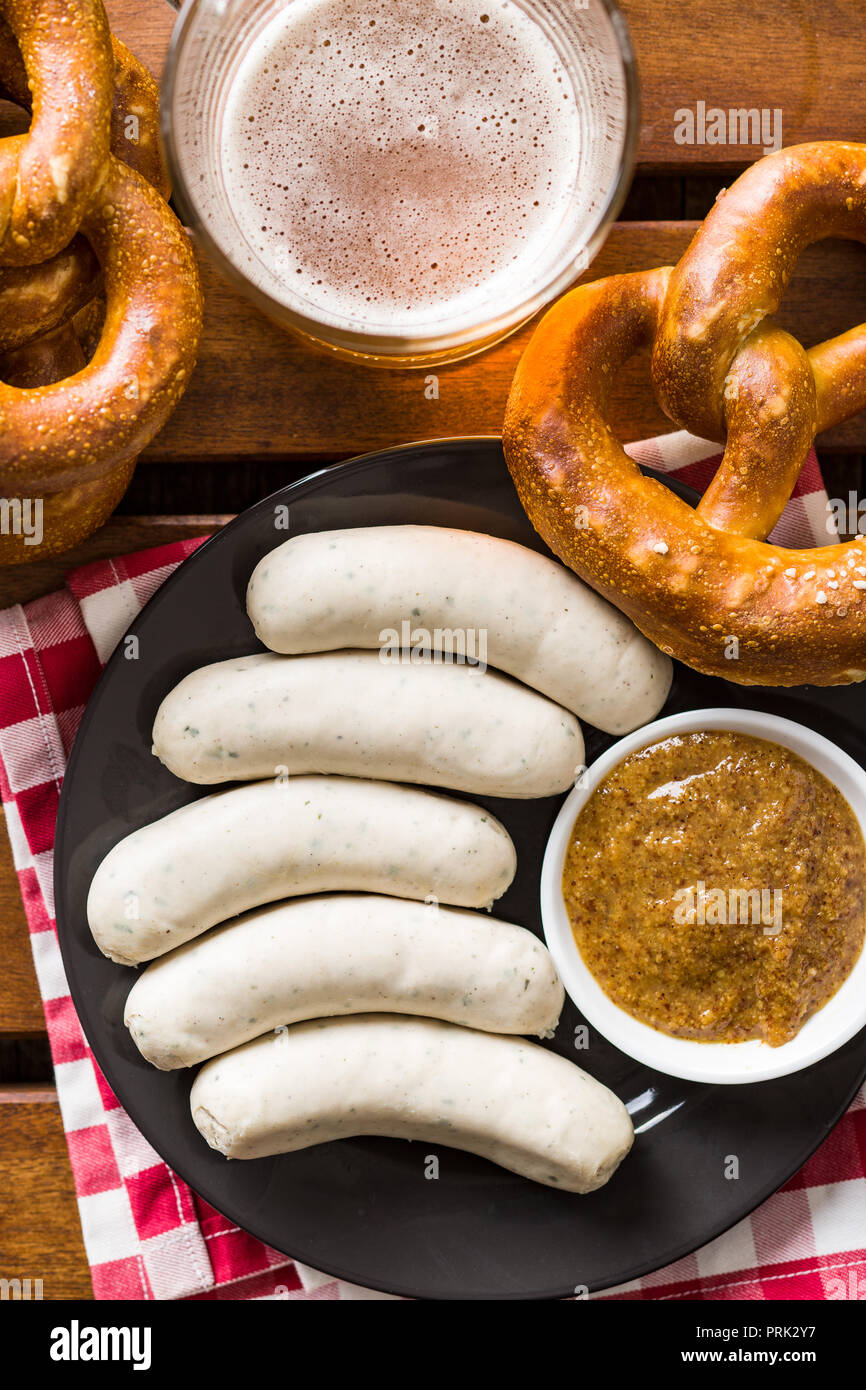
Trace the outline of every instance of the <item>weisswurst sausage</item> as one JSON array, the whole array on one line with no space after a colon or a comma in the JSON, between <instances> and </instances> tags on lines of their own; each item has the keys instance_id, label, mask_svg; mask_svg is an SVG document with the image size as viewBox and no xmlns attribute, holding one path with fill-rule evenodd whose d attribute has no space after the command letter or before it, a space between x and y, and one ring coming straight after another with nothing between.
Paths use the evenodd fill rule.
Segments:
<instances>
[{"instance_id":1,"label":"weisswurst sausage","mask_svg":"<svg viewBox=\"0 0 866 1390\"><path fill-rule=\"evenodd\" d=\"M154 961L138 979L126 1000L125 1022L144 1057L162 1070L190 1066L281 1026L316 1018L374 1011L436 1017L491 1032L544 1035L556 1029L565 993L545 945L527 929L480 914L370 894L310 896L254 911Z\"/></svg>"},{"instance_id":2,"label":"weisswurst sausage","mask_svg":"<svg viewBox=\"0 0 866 1390\"><path fill-rule=\"evenodd\" d=\"M191 1109L194 1122L210 1146L231 1158L252 1159L353 1136L380 1135L437 1143L471 1151L542 1184L582 1193L595 1190L608 1180L633 1143L633 1129L626 1109L613 1093L569 1061L547 1049L517 1038L475 1031L444 1022L393 1015L369 1014L300 1024L260 1038L205 1064L191 1087Z\"/></svg>"},{"instance_id":3,"label":"weisswurst sausage","mask_svg":"<svg viewBox=\"0 0 866 1390\"><path fill-rule=\"evenodd\" d=\"M461 664L390 664L369 650L290 657L261 654L224 661L195 670L166 696L157 714L153 734L154 752L176 776L200 785L273 776L281 766L291 775L315 772L429 784L480 795L529 798L553 795L570 788L585 754L582 734L576 716L534 691L502 675Z\"/></svg>"},{"instance_id":4,"label":"weisswurst sausage","mask_svg":"<svg viewBox=\"0 0 866 1390\"><path fill-rule=\"evenodd\" d=\"M88 897L88 919L93 936L104 955L128 965L153 958L202 933L215 924L264 903L320 891L365 891L467 907L487 907L508 888L517 862L513 844L503 825L482 808L431 792L381 782L335 777L307 777L258 783L205 797L137 830L115 845L96 871Z\"/></svg>"},{"instance_id":5,"label":"weisswurst sausage","mask_svg":"<svg viewBox=\"0 0 866 1390\"><path fill-rule=\"evenodd\" d=\"M605 731L621 735L655 718L667 697L672 677L672 663L620 613L562 565L521 545L484 534L438 527L405 525L326 531L295 536L263 557L253 573L247 595L248 613L261 641L275 652L294 654L350 647L381 647L386 630L398 633L405 647L427 642L444 651L478 648L482 633L489 664L514 676Z\"/></svg>"}]
</instances>

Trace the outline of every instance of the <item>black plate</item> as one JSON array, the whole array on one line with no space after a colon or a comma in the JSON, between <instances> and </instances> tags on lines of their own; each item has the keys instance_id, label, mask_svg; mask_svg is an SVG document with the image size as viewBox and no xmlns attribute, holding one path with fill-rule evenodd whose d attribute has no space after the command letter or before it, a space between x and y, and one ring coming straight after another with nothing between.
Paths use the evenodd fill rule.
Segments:
<instances>
[{"instance_id":1,"label":"black plate","mask_svg":"<svg viewBox=\"0 0 866 1390\"><path fill-rule=\"evenodd\" d=\"M553 1045L612 1087L630 1108L639 1135L632 1153L605 1190L580 1198L532 1184L478 1158L436 1146L381 1139L347 1140L276 1158L230 1163L206 1146L191 1122L188 1103L192 1072L158 1073L139 1056L122 1023L123 1003L136 974L103 958L89 935L85 910L88 886L101 857L128 832L209 791L180 783L150 754L152 720L164 693L195 666L259 649L244 611L245 583L261 556L287 536L275 527L275 507L291 507L291 532L373 524L428 523L488 532L545 551L519 506L496 439L433 442L364 457L296 483L246 512L191 557L154 597L130 630L139 638L139 660L127 660L119 647L87 708L64 781L56 843L56 898L60 942L73 998L94 1053L117 1096L155 1149L206 1200L262 1240L323 1271L391 1293L434 1298L534 1298L567 1296L580 1286L598 1290L634 1278L688 1253L733 1225L790 1177L833 1128L866 1074L866 1031L810 1070L779 1080L744 1087L714 1087L676 1080L637 1064L592 1031L589 1051L573 1051L577 1011L567 1005ZM801 721L827 734L865 766L864 693L858 689L749 690L679 668L666 712L716 705L755 707ZM540 859L561 799L526 802L477 798L506 824L518 848L518 874L496 914L541 932L538 899ZM589 762L614 740L587 727ZM440 1156L439 1180L425 1179L425 1155L432 1150ZM729 1155L739 1159L739 1179L725 1178Z\"/></svg>"}]
</instances>

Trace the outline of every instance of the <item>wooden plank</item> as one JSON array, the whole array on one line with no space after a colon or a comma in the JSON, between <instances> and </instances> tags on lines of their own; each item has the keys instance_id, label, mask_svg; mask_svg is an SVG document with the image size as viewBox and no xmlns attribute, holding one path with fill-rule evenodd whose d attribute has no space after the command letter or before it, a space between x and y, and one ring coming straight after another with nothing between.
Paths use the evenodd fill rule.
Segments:
<instances>
[{"instance_id":1,"label":"wooden plank","mask_svg":"<svg viewBox=\"0 0 866 1390\"><path fill-rule=\"evenodd\" d=\"M29 564L0 570L0 609L15 603L26 603L63 585L65 574L77 567L98 560L183 539L211 534L232 518L224 516L148 517L116 516L80 546L63 554Z\"/></svg>"},{"instance_id":2,"label":"wooden plank","mask_svg":"<svg viewBox=\"0 0 866 1390\"><path fill-rule=\"evenodd\" d=\"M640 171L688 172L743 168L763 153L762 145L724 144L686 145L675 142L676 112L704 103L705 108L779 110L783 145L830 138L859 141L863 140L863 0L755 0L747 5L740 0L679 0L673 7L654 0L621 0L636 51L642 91L642 119L638 158Z\"/></svg>"},{"instance_id":3,"label":"wooden plank","mask_svg":"<svg viewBox=\"0 0 866 1390\"><path fill-rule=\"evenodd\" d=\"M177 17L177 11L165 0L103 0L113 32L128 45L157 78L161 77L171 37Z\"/></svg>"},{"instance_id":4,"label":"wooden plank","mask_svg":"<svg viewBox=\"0 0 866 1390\"><path fill-rule=\"evenodd\" d=\"M679 0L675 6L659 4L657 0L620 0L636 52L642 95L638 172L661 171L677 174L743 168L762 153L762 144L677 144L677 112L704 103L705 108L781 111L781 138L785 144L828 138L861 141L863 93L862 0L757 0L746 6L739 0L717 0L709 10L705 0ZM157 74L161 72L176 14L164 0L105 0L114 29Z\"/></svg>"},{"instance_id":5,"label":"wooden plank","mask_svg":"<svg viewBox=\"0 0 866 1390\"><path fill-rule=\"evenodd\" d=\"M203 266L207 296L206 327L197 369L183 402L144 458L161 462L206 458L224 464L240 457L331 459L418 439L500 432L506 398L515 367L531 332L530 326L482 357L436 371L439 399L430 399L427 372L373 369L328 357L270 323L208 265ZM786 295L780 320L809 345L866 320L866 260L863 248L852 243L826 243L806 251ZM585 279L673 262L683 254L697 223L618 223ZM673 428L654 401L644 361L636 361L625 370L614 399L612 420L624 441L645 437ZM825 446L857 450L866 446L866 417L860 417L827 434Z\"/></svg>"},{"instance_id":6,"label":"wooden plank","mask_svg":"<svg viewBox=\"0 0 866 1390\"><path fill-rule=\"evenodd\" d=\"M3 964L3 983L0 992L0 1036L32 1036L45 1032L45 1020L34 969L28 927L3 817L0 813L0 960ZM0 1262L0 1276L4 1272Z\"/></svg>"},{"instance_id":7,"label":"wooden plank","mask_svg":"<svg viewBox=\"0 0 866 1390\"><path fill-rule=\"evenodd\" d=\"M45 1300L90 1299L94 1296L83 1244L72 1177L56 1093L52 1087L1 1086L0 1097L0 1278L43 1280L42 1294Z\"/></svg>"}]
</instances>

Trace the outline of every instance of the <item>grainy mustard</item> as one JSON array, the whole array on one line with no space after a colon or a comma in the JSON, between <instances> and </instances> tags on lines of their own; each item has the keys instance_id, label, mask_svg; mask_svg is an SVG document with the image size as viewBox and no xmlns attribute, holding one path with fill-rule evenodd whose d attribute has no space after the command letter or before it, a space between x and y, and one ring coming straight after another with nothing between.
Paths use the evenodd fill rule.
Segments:
<instances>
[{"instance_id":1,"label":"grainy mustard","mask_svg":"<svg viewBox=\"0 0 866 1390\"><path fill-rule=\"evenodd\" d=\"M775 1046L789 1041L842 984L863 948L866 925L866 848L857 818L839 790L797 755L773 743L732 732L712 731L672 737L630 755L609 774L576 818L566 858L562 888L578 950L603 989L618 1005L645 1023L674 1036L717 1042L760 1038Z\"/></svg>"}]
</instances>

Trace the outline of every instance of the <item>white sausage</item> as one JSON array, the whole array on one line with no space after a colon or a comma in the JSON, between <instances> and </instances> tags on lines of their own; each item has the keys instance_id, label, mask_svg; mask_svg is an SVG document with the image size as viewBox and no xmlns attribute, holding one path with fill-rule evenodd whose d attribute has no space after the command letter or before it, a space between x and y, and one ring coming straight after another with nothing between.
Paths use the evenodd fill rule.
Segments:
<instances>
[{"instance_id":1,"label":"white sausage","mask_svg":"<svg viewBox=\"0 0 866 1390\"><path fill-rule=\"evenodd\" d=\"M290 657L261 654L215 663L192 672L167 695L159 709L153 730L153 751L176 776L200 785L274 776L281 766L291 775L318 772L429 784L480 795L527 798L553 795L570 788L584 757L583 737L575 715L503 675L460 664L391 665L369 650Z\"/></svg>"},{"instance_id":2,"label":"white sausage","mask_svg":"<svg viewBox=\"0 0 866 1390\"><path fill-rule=\"evenodd\" d=\"M247 609L261 642L276 652L293 654L350 647L380 647L385 630L423 634L402 644L415 645L439 630L439 648L450 652L471 633L486 633L488 663L514 676L605 731L621 735L655 718L664 703L672 680L672 662L636 630L630 621L560 564L518 544L474 532L412 525L338 530L298 535L267 554L255 569L248 588Z\"/></svg>"},{"instance_id":3,"label":"white sausage","mask_svg":"<svg viewBox=\"0 0 866 1390\"><path fill-rule=\"evenodd\" d=\"M88 920L95 940L106 956L129 965L160 955L222 921L264 903L318 891L366 891L422 900L429 897L463 907L487 907L508 888L516 868L515 849L505 828L483 808L418 789L358 779L307 777L240 787L200 799L129 835L114 847L96 871L88 897Z\"/></svg>"},{"instance_id":4,"label":"white sausage","mask_svg":"<svg viewBox=\"0 0 866 1390\"><path fill-rule=\"evenodd\" d=\"M428 1016L496 1033L553 1035L564 1003L564 990L545 945L527 929L479 914L369 894L317 895L260 909L188 943L151 964L137 980L126 1001L125 1022L144 1057L162 1070L191 1066L280 1026L316 1018L374 1011Z\"/></svg>"},{"instance_id":5,"label":"white sausage","mask_svg":"<svg viewBox=\"0 0 866 1390\"><path fill-rule=\"evenodd\" d=\"M399 1016L370 1014L298 1024L280 1033L266 1035L204 1065L191 1089L191 1107L194 1123L211 1146L231 1158L252 1159L354 1136L379 1135L418 1140L469 1150L540 1183L575 1192L589 1192L605 1184L629 1149L634 1135L627 1110L612 1092L558 1054L520 1039L466 1029L450 1023ZM422 1183L423 1153L415 1157Z\"/></svg>"}]
</instances>

